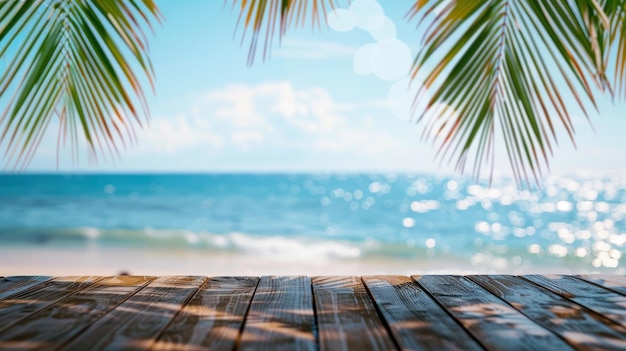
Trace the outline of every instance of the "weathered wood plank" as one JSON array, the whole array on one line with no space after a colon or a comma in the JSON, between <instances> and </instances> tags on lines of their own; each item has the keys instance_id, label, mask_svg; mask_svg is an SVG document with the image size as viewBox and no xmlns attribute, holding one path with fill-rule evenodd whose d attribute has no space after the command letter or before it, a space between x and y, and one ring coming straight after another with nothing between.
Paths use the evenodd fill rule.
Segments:
<instances>
[{"instance_id":1,"label":"weathered wood plank","mask_svg":"<svg viewBox=\"0 0 626 351\"><path fill-rule=\"evenodd\" d=\"M53 277L45 276L13 276L9 277L4 277L0 278L0 300L11 296L19 293L43 283L51 279Z\"/></svg>"},{"instance_id":2,"label":"weathered wood plank","mask_svg":"<svg viewBox=\"0 0 626 351\"><path fill-rule=\"evenodd\" d=\"M36 290L29 289L0 301L0 331L6 330L11 326L19 322L23 319L32 314L43 309L61 299L85 288L102 278L100 277L82 276L80 277L59 277L38 286Z\"/></svg>"},{"instance_id":3,"label":"weathered wood plank","mask_svg":"<svg viewBox=\"0 0 626 351\"><path fill-rule=\"evenodd\" d=\"M159 350L198 350L202 349L221 350L233 350L253 295L259 281L259 277L212 277L207 281L190 301L176 316L159 338L153 348Z\"/></svg>"},{"instance_id":4,"label":"weathered wood plank","mask_svg":"<svg viewBox=\"0 0 626 351\"><path fill-rule=\"evenodd\" d=\"M537 323L559 335L571 345L578 349L626 350L626 329L610 322L605 318L545 289L540 288L532 283L519 277L495 275L496 276L474 276L468 277L495 295L503 299L515 308L523 313Z\"/></svg>"},{"instance_id":5,"label":"weathered wood plank","mask_svg":"<svg viewBox=\"0 0 626 351\"><path fill-rule=\"evenodd\" d=\"M596 284L614 291L626 296L626 276L606 274L594 274L592 275L586 275L574 276L577 278Z\"/></svg>"},{"instance_id":6,"label":"weathered wood plank","mask_svg":"<svg viewBox=\"0 0 626 351\"><path fill-rule=\"evenodd\" d=\"M147 277L118 276L106 278L81 291L60 300L36 313L32 314L4 332L0 332L0 349L16 349L27 350L56 349L63 345L122 302L155 278Z\"/></svg>"},{"instance_id":7,"label":"weathered wood plank","mask_svg":"<svg viewBox=\"0 0 626 351\"><path fill-rule=\"evenodd\" d=\"M123 349L136 350L149 348L183 305L195 294L206 279L205 277L170 276L158 278L139 291L89 327L76 338L62 348L66 350L102 350L106 349L113 350Z\"/></svg>"},{"instance_id":8,"label":"weathered wood plank","mask_svg":"<svg viewBox=\"0 0 626 351\"><path fill-rule=\"evenodd\" d=\"M314 334L314 320L313 303L311 289L311 281L309 277L297 276L286 277L286 276L275 277L263 276L260 281L251 303L237 350L315 350L316 346Z\"/></svg>"},{"instance_id":9,"label":"weathered wood plank","mask_svg":"<svg viewBox=\"0 0 626 351\"><path fill-rule=\"evenodd\" d=\"M463 277L457 276L414 276L413 278L427 291L484 346L489 349L506 350L568 350L573 349L557 336L539 325L475 283Z\"/></svg>"},{"instance_id":10,"label":"weathered wood plank","mask_svg":"<svg viewBox=\"0 0 626 351\"><path fill-rule=\"evenodd\" d=\"M420 287L411 278L403 276L364 276L363 280L379 309L383 315L397 343L402 349L413 350L482 350L481 346L443 309Z\"/></svg>"},{"instance_id":11,"label":"weathered wood plank","mask_svg":"<svg viewBox=\"0 0 626 351\"><path fill-rule=\"evenodd\" d=\"M258 278L235 278L163 277L142 288L149 277L64 277L46 281L39 277L18 277L0 278L0 349L106 349L259 349L316 349L314 303L318 310L319 340L321 349L426 349L479 349L481 344L490 349L536 349L557 350L570 348L563 340L580 349L626 349L626 277L613 275L584 275L580 276L479 276L459 277L437 276L413 277L417 284L407 277L391 276L341 277L322 277L311 279L304 277L263 277L257 286ZM388 338L386 344L378 344L379 337Z\"/></svg>"},{"instance_id":12,"label":"weathered wood plank","mask_svg":"<svg viewBox=\"0 0 626 351\"><path fill-rule=\"evenodd\" d=\"M604 288L569 276L557 275L525 275L524 278L548 289L575 302L580 305L600 314L626 328L626 297L613 291Z\"/></svg>"},{"instance_id":13,"label":"weathered wood plank","mask_svg":"<svg viewBox=\"0 0 626 351\"><path fill-rule=\"evenodd\" d=\"M347 276L330 276L326 277L313 277L312 280L316 311L320 350L384 350L397 349L384 324L378 316L376 309L359 277Z\"/></svg>"}]
</instances>

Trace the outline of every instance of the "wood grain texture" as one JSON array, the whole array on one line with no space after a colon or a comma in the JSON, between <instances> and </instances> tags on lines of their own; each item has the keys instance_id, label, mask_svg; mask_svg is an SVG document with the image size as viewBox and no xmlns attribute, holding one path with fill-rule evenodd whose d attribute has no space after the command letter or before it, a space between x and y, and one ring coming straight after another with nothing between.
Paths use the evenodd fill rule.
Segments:
<instances>
[{"instance_id":1,"label":"wood grain texture","mask_svg":"<svg viewBox=\"0 0 626 351\"><path fill-rule=\"evenodd\" d=\"M206 279L205 277L172 276L158 278L139 291L89 327L79 336L63 347L64 350L117 350L122 349L133 350L146 349L151 346L182 306L195 294Z\"/></svg>"},{"instance_id":2,"label":"wood grain texture","mask_svg":"<svg viewBox=\"0 0 626 351\"><path fill-rule=\"evenodd\" d=\"M611 290L575 278L570 276L556 275L525 275L524 278L530 281L534 282L591 310L602 315L620 325L626 328L626 297Z\"/></svg>"},{"instance_id":3,"label":"wood grain texture","mask_svg":"<svg viewBox=\"0 0 626 351\"><path fill-rule=\"evenodd\" d=\"M410 277L400 276L364 276L363 280L379 309L383 315L396 341L401 348L407 350L482 350L481 346L442 308L419 286Z\"/></svg>"},{"instance_id":4,"label":"wood grain texture","mask_svg":"<svg viewBox=\"0 0 626 351\"><path fill-rule=\"evenodd\" d=\"M52 278L48 276L13 276L11 277L4 277L0 278L0 300L6 298L24 291L35 287L40 284L42 284Z\"/></svg>"},{"instance_id":5,"label":"wood grain texture","mask_svg":"<svg viewBox=\"0 0 626 351\"><path fill-rule=\"evenodd\" d=\"M468 277L495 295L501 298L539 324L559 335L566 341L577 349L626 350L626 328L615 325L602 316L587 310L580 306L562 297L518 277L497 275L495 276L474 276Z\"/></svg>"},{"instance_id":6,"label":"wood grain texture","mask_svg":"<svg viewBox=\"0 0 626 351\"><path fill-rule=\"evenodd\" d=\"M388 333L384 324L378 316L376 309L359 277L347 276L333 276L331 277L313 277L312 281L316 310L320 350L395 350L396 346Z\"/></svg>"},{"instance_id":7,"label":"wood grain texture","mask_svg":"<svg viewBox=\"0 0 626 351\"><path fill-rule=\"evenodd\" d=\"M531 275L521 277L497 276L413 276L317 277L234 277L162 277L154 280L150 277L61 277L42 282L42 277L18 277L0 278L0 292L12 291L0 301L0 349L60 349L77 350L128 349L196 350L212 349L241 350L341 350L345 349L370 350L404 349L408 350L487 349L519 350L528 349L547 351L569 349L626 350L626 295L621 293L625 277L616 275L548 276Z\"/></svg>"},{"instance_id":8,"label":"wood grain texture","mask_svg":"<svg viewBox=\"0 0 626 351\"><path fill-rule=\"evenodd\" d=\"M619 293L626 296L626 276L619 275L601 274L594 274L592 275L583 275L575 276L576 278L596 284Z\"/></svg>"},{"instance_id":9,"label":"wood grain texture","mask_svg":"<svg viewBox=\"0 0 626 351\"><path fill-rule=\"evenodd\" d=\"M233 350L253 295L259 281L258 277L212 277L206 282L189 302L176 316L159 338L153 349L162 350Z\"/></svg>"},{"instance_id":10,"label":"wood grain texture","mask_svg":"<svg viewBox=\"0 0 626 351\"><path fill-rule=\"evenodd\" d=\"M61 299L85 288L97 281L103 279L100 277L84 276L78 277L59 277L39 285L36 290L28 289L20 293L11 295L11 296L0 301L0 331L6 330L11 326L19 322L28 316L41 310Z\"/></svg>"},{"instance_id":11,"label":"wood grain texture","mask_svg":"<svg viewBox=\"0 0 626 351\"><path fill-rule=\"evenodd\" d=\"M75 294L62 299L36 313L32 314L10 329L0 333L0 349L16 348L21 349L57 349L65 343L70 340L122 302L154 278L150 277L139 277L121 276L106 278Z\"/></svg>"},{"instance_id":12,"label":"wood grain texture","mask_svg":"<svg viewBox=\"0 0 626 351\"><path fill-rule=\"evenodd\" d=\"M505 350L571 350L572 348L561 339L554 334L542 327L475 283L463 277L457 276L414 276L413 278L426 290L484 346L488 349Z\"/></svg>"},{"instance_id":13,"label":"wood grain texture","mask_svg":"<svg viewBox=\"0 0 626 351\"><path fill-rule=\"evenodd\" d=\"M314 317L311 287L311 281L309 277L297 276L285 277L263 276L260 281L251 303L237 350L316 350L315 338L313 333L314 327Z\"/></svg>"}]
</instances>

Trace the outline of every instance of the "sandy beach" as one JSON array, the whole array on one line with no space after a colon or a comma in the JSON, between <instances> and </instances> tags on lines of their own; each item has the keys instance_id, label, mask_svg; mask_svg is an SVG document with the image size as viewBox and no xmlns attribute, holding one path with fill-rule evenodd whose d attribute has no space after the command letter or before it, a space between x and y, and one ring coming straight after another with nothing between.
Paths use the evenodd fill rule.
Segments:
<instances>
[{"instance_id":1,"label":"sandy beach","mask_svg":"<svg viewBox=\"0 0 626 351\"><path fill-rule=\"evenodd\" d=\"M429 260L373 258L303 260L279 258L232 253L215 253L207 254L191 251L126 249L120 248L111 249L95 248L85 250L21 248L12 248L0 248L0 276L25 275L115 275L125 272L135 275L207 275L211 276L274 275L357 275L398 274L402 275L421 274L545 274L549 273L570 274L585 274L593 272L585 265L573 265L564 263L559 265L526 267L498 266L498 261L474 265L467 262L453 262L433 259ZM620 268L616 274L624 274L626 269Z\"/></svg>"}]
</instances>

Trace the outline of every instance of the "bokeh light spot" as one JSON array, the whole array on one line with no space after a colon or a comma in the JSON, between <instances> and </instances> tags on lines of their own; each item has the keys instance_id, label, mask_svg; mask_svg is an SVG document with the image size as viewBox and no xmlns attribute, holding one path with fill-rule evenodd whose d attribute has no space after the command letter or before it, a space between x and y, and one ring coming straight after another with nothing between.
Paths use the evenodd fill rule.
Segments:
<instances>
[{"instance_id":1,"label":"bokeh light spot","mask_svg":"<svg viewBox=\"0 0 626 351\"><path fill-rule=\"evenodd\" d=\"M340 32L344 32L352 30L356 27L356 18L350 10L346 9L336 9L329 13L327 18L328 24L333 30Z\"/></svg>"}]
</instances>

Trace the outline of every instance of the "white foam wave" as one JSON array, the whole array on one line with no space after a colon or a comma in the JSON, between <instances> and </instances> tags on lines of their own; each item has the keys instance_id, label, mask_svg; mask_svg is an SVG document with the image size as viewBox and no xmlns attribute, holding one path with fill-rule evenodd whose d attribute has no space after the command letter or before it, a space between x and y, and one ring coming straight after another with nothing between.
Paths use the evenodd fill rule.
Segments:
<instances>
[{"instance_id":1,"label":"white foam wave","mask_svg":"<svg viewBox=\"0 0 626 351\"><path fill-rule=\"evenodd\" d=\"M281 259L298 259L307 260L311 259L354 258L361 256L361 250L357 247L351 244L333 241L324 241L300 240L278 236L266 237L254 237L240 233L232 233L228 235L230 241L237 247L249 253L254 253L265 257L269 257Z\"/></svg>"}]
</instances>

